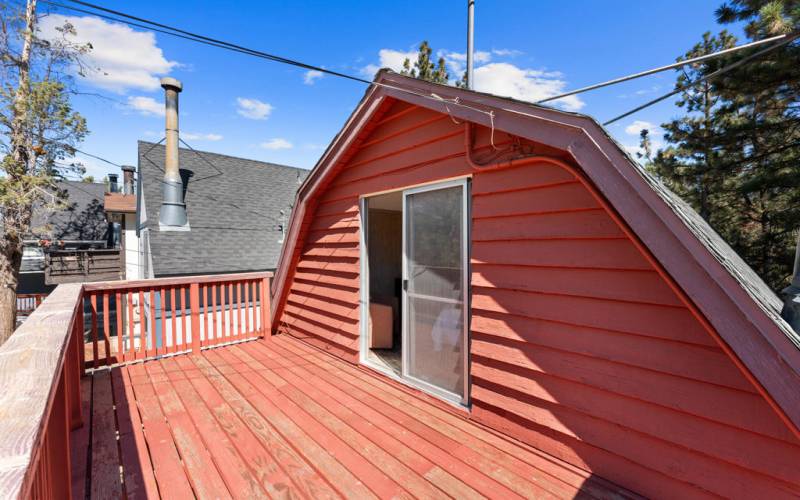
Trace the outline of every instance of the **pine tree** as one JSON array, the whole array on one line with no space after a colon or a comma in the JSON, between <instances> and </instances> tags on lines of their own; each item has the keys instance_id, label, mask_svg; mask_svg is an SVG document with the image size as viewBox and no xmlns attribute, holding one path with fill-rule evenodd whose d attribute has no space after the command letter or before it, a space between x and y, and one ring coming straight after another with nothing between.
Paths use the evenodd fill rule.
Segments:
<instances>
[{"instance_id":1,"label":"pine tree","mask_svg":"<svg viewBox=\"0 0 800 500\"><path fill-rule=\"evenodd\" d=\"M796 233L800 224L800 68L800 50L796 42L750 62L712 81L683 91L678 103L686 112L685 116L663 125L668 146L657 153L651 167L669 186L690 203L774 290L779 291L787 285L791 276ZM754 40L798 30L800 18L800 0L734 0L716 10L720 23L746 22L746 35ZM686 68L678 77L678 87L694 81L755 52L758 48L729 55ZM714 38L707 34L685 57L691 57L731 46L736 42L730 34L724 32Z\"/></svg>"},{"instance_id":2,"label":"pine tree","mask_svg":"<svg viewBox=\"0 0 800 500\"><path fill-rule=\"evenodd\" d=\"M80 63L81 55L91 48L87 45L77 45L69 40L75 33L74 27L67 23L57 29L59 36L52 40L39 39L36 32L37 19L36 0L29 0L21 7L0 3L0 124L0 222L2 228L0 235L0 345L15 331L16 295L24 238L29 237L34 210L53 206L55 183L67 170L74 172L83 168L73 164L61 168L58 163L75 153L74 147L87 133L85 119L70 106L69 70Z\"/></svg>"},{"instance_id":3,"label":"pine tree","mask_svg":"<svg viewBox=\"0 0 800 500\"><path fill-rule=\"evenodd\" d=\"M412 67L410 59L406 58L403 64L403 70L401 70L401 74L428 81L435 83L446 84L449 82L449 75L446 69L445 59L440 56L435 64L431 58L432 50L427 41L423 41L420 45L418 51L417 60Z\"/></svg>"},{"instance_id":4,"label":"pine tree","mask_svg":"<svg viewBox=\"0 0 800 500\"><path fill-rule=\"evenodd\" d=\"M723 150L719 147L722 140L720 126L725 120L721 111L722 99L709 81L697 86L688 86L688 84L719 68L722 63L717 58L691 65L680 70L675 86L682 91L676 105L685 110L685 115L661 126L665 131L664 137L669 146L658 152L652 162L652 168L669 186L685 200L694 206L701 216L713 225L721 227L725 223L720 219L725 216L723 186L728 172L723 163ZM705 33L702 40L678 60L685 60L732 47L736 41L732 35L724 31L717 36Z\"/></svg>"},{"instance_id":5,"label":"pine tree","mask_svg":"<svg viewBox=\"0 0 800 500\"><path fill-rule=\"evenodd\" d=\"M737 203L731 208L735 215L730 227L738 236L733 246L776 292L788 285L791 277L796 236L800 223L800 48L796 42L774 51L726 75L714 85L725 100L724 114L728 118L723 127L727 159L736 175L730 187ZM800 0L735 0L717 10L718 20L723 23L742 21L747 23L745 30L750 39L759 39L800 29Z\"/></svg>"}]
</instances>

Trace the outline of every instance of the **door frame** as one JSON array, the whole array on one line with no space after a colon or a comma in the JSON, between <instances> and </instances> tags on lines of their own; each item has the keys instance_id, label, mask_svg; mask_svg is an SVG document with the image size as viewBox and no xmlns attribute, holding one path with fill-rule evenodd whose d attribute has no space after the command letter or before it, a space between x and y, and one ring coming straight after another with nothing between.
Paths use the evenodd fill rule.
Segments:
<instances>
[{"instance_id":1,"label":"door frame","mask_svg":"<svg viewBox=\"0 0 800 500\"><path fill-rule=\"evenodd\" d=\"M390 189L359 195L359 262L360 291L359 296L359 331L360 335L359 348L359 364L376 371L406 385L430 394L460 408L469 408L470 400L470 345L471 337L470 328L471 284L470 276L471 268L471 175L466 175L408 186L396 189ZM370 293L368 242L368 215L369 209L368 198L394 192L403 192L402 221L402 259L401 280L406 278L406 254L405 243L406 221L405 198L407 192L415 193L462 185L462 218L463 230L462 253L464 260L462 275L464 295L463 323L464 327L464 396L460 398L423 381L403 376L405 370L404 366L399 375L395 372L369 360L367 354L369 349L368 332ZM404 346L406 339L406 293L402 290L401 295L402 301L401 330ZM405 356L401 348L402 364L405 365Z\"/></svg>"}]
</instances>

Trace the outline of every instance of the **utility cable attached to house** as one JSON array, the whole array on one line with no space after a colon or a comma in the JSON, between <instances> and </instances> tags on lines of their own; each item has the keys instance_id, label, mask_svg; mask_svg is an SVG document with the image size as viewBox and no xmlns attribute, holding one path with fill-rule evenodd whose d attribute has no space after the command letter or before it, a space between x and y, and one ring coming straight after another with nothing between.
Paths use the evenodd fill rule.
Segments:
<instances>
[{"instance_id":1,"label":"utility cable attached to house","mask_svg":"<svg viewBox=\"0 0 800 500\"><path fill-rule=\"evenodd\" d=\"M402 88L335 71L276 55L184 30L81 0L65 0L71 3L95 10L88 10L50 0L39 0L43 3L66 9L100 17L106 19L232 51L302 68L396 91L414 95L441 103L445 108L449 105L465 108L494 117L489 112L460 102L456 99L445 99L434 94ZM577 94L621 83L653 74L706 60L772 42L777 43L720 69L710 74L604 122L603 125L608 125L677 94L686 89L714 78L765 54L790 43L800 37L800 31L756 41L678 62L606 81L536 101L534 104L541 104Z\"/></svg>"},{"instance_id":2,"label":"utility cable attached to house","mask_svg":"<svg viewBox=\"0 0 800 500\"><path fill-rule=\"evenodd\" d=\"M619 120L624 118L686 90L704 82L709 81L770 52L789 44L800 37L800 32L795 32L775 44L763 49L717 70L705 76L678 87L672 91L649 101L615 117L604 122L602 126L607 126Z\"/></svg>"},{"instance_id":3,"label":"utility cable attached to house","mask_svg":"<svg viewBox=\"0 0 800 500\"><path fill-rule=\"evenodd\" d=\"M670 64L609 80L545 98L534 102L536 104L541 104L552 101L598 89L625 82L639 78L655 74L672 69L676 69L688 65L716 58L721 56L768 43L783 40L792 35L790 34L784 34L755 41L692 58L683 60Z\"/></svg>"},{"instance_id":4,"label":"utility cable attached to house","mask_svg":"<svg viewBox=\"0 0 800 500\"><path fill-rule=\"evenodd\" d=\"M191 32L93 4L77 0L67 0L67 1L95 9L102 12L92 11L49 0L39 0L45 4L90 15L144 29L244 54L327 74L370 85L381 87L431 100L442 104L447 103L487 115L490 113L485 110L451 100L442 98L429 93L425 93L370 80L290 59L205 36L196 34ZM100 12L109 13L120 17L114 17Z\"/></svg>"}]
</instances>

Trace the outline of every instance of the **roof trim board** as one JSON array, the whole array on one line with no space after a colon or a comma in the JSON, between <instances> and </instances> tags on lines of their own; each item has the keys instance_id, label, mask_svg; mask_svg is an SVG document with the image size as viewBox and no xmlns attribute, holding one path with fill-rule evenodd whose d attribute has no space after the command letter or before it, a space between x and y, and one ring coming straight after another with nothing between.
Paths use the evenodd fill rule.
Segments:
<instances>
[{"instance_id":1,"label":"roof trim board","mask_svg":"<svg viewBox=\"0 0 800 500\"><path fill-rule=\"evenodd\" d=\"M793 432L800 437L800 344L797 334L773 310L779 301L760 280L703 221L696 221L697 215L656 181L649 178L596 121L586 116L467 90L424 82L383 70L376 75L376 82L397 87L371 86L360 103L299 190L287 238L281 254L274 284L273 319L279 314L287 278L291 273L298 238L310 199L335 171L336 166L371 119L385 96L450 115L456 118L517 135L569 153L586 176L635 235L634 239L682 299ZM423 97L433 93L446 99L458 98L463 107ZM491 116L471 107L495 112Z\"/></svg>"}]
</instances>

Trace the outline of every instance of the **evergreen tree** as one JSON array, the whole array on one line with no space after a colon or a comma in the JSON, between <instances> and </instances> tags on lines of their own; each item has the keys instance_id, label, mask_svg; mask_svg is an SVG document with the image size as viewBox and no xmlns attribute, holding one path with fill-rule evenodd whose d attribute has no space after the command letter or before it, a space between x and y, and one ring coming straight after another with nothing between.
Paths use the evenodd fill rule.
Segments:
<instances>
[{"instance_id":1,"label":"evergreen tree","mask_svg":"<svg viewBox=\"0 0 800 500\"><path fill-rule=\"evenodd\" d=\"M711 81L683 91L677 104L687 112L684 116L663 125L668 146L655 155L651 167L669 186L695 207L698 211L774 290L779 291L787 285L791 276L796 235L800 222L800 53L796 42L750 62ZM716 10L720 23L747 22L745 33L753 40L797 30L800 19L800 0L734 0ZM697 64L681 70L676 84L680 87L762 49L756 48ZM725 31L716 36L704 35L702 41L686 54L688 58L735 45L735 39Z\"/></svg>"},{"instance_id":2,"label":"evergreen tree","mask_svg":"<svg viewBox=\"0 0 800 500\"><path fill-rule=\"evenodd\" d=\"M412 66L411 62L407 57L404 61L403 68L400 73L405 75L435 83L448 84L449 79L449 75L446 69L444 57L440 57L435 64L431 58L432 50L427 41L423 41L420 45L418 51L417 60Z\"/></svg>"},{"instance_id":3,"label":"evergreen tree","mask_svg":"<svg viewBox=\"0 0 800 500\"><path fill-rule=\"evenodd\" d=\"M45 40L38 37L36 29L38 17L35 0L28 0L25 5L0 3L0 129L0 263L0 345L15 331L16 295L24 238L29 237L35 209L54 208L55 181L68 171L77 172L83 169L79 165L58 163L75 154L74 146L87 134L85 119L71 108L68 71L80 64L80 58L92 47L88 45L77 45L70 40L75 33L74 27L67 22L57 29L57 39Z\"/></svg>"},{"instance_id":4,"label":"evergreen tree","mask_svg":"<svg viewBox=\"0 0 800 500\"><path fill-rule=\"evenodd\" d=\"M723 111L728 119L722 124L728 163L735 176L729 185L736 202L731 208L735 215L729 227L735 234L734 247L776 292L788 285L791 277L796 236L800 223L800 48L796 42L772 52L727 74L715 84L717 91L726 98ZM717 10L718 20L723 23L746 21L746 34L753 40L800 30L800 0L735 0Z\"/></svg>"},{"instance_id":5,"label":"evergreen tree","mask_svg":"<svg viewBox=\"0 0 800 500\"><path fill-rule=\"evenodd\" d=\"M720 218L725 216L723 186L728 172L723 163L725 152L720 146L722 131L721 126L726 120L722 111L722 98L715 90L712 83L706 82L697 86L688 86L688 84L719 68L724 61L713 59L691 65L680 70L676 83L676 89L682 89L677 105L685 110L685 115L662 125L665 132L664 137L669 145L658 153L652 161L652 170L667 183L670 188L695 207L699 214L723 233L724 222ZM685 60L732 47L737 40L724 30L719 36L712 36L707 32L699 43L678 60Z\"/></svg>"}]
</instances>

